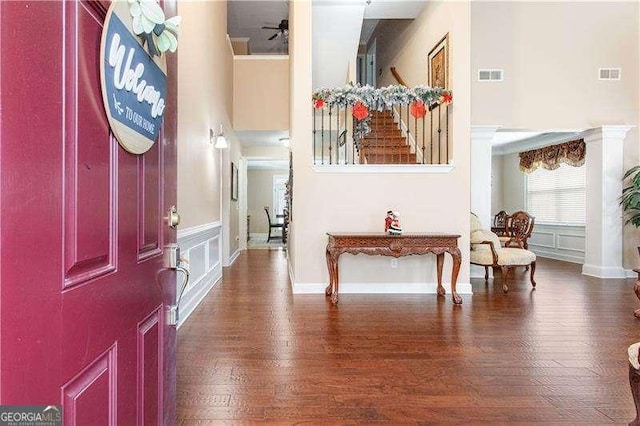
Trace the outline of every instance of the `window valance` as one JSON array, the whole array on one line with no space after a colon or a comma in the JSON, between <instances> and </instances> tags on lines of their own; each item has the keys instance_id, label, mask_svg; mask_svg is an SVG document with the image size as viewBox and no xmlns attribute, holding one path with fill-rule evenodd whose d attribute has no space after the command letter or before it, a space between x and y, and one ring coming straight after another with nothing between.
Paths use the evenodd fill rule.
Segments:
<instances>
[{"instance_id":1,"label":"window valance","mask_svg":"<svg viewBox=\"0 0 640 426\"><path fill-rule=\"evenodd\" d=\"M562 162L572 166L577 167L584 165L585 161L586 145L583 139L579 139L564 143L519 153L520 161L520 169L526 173L531 173L540 166L546 169L551 170L557 169Z\"/></svg>"}]
</instances>

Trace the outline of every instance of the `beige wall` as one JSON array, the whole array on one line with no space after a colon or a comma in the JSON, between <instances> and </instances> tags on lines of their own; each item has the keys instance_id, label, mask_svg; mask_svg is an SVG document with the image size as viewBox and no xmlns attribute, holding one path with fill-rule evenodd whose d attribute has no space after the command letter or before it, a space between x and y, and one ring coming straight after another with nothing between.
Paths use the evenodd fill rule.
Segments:
<instances>
[{"instance_id":1,"label":"beige wall","mask_svg":"<svg viewBox=\"0 0 640 426\"><path fill-rule=\"evenodd\" d=\"M592 2L588 3L568 2L473 2L471 6L472 37L472 121L473 125L500 124L507 128L559 129L566 128L588 128L604 124L637 124L638 98L638 3ZM504 68L506 81L497 83L477 82L477 68ZM598 67L622 67L622 82L598 81Z\"/></svg>"},{"instance_id":2,"label":"beige wall","mask_svg":"<svg viewBox=\"0 0 640 426\"><path fill-rule=\"evenodd\" d=\"M297 38L293 47L292 67L294 71L291 140L294 162L294 230L293 239L295 262L294 268L296 284L326 283L328 279L324 254L328 231L382 231L385 213L390 208L399 210L403 229L408 232L430 231L453 232L463 235L459 242L463 257L459 283L469 282L469 210L470 179L469 172L470 85L469 3L449 3L429 2L424 11L407 32L397 35L402 41L393 62L410 85L425 83L425 46L433 44L449 31L452 45L451 54L452 85L456 102L453 111L452 129L455 167L452 172L444 174L390 174L318 173L312 166L312 150L308 142L311 134L311 122L310 95L312 90L310 78L311 62L304 49L308 49L310 42L306 35L295 30L291 33ZM342 261L341 280L355 282L435 282L435 262L417 258L402 259L397 269L390 269L388 258L345 256Z\"/></svg>"},{"instance_id":3,"label":"beige wall","mask_svg":"<svg viewBox=\"0 0 640 426\"><path fill-rule=\"evenodd\" d=\"M251 233L263 233L265 234L269 232L266 214L263 207L268 206L271 214L273 210L273 177L276 175L288 176L288 169L282 169L280 170L248 170L247 177L248 213L251 217L250 230ZM271 221L275 221L274 216Z\"/></svg>"},{"instance_id":4,"label":"beige wall","mask_svg":"<svg viewBox=\"0 0 640 426\"><path fill-rule=\"evenodd\" d=\"M238 224L237 210L232 208L220 189L228 191L230 161L240 157L239 144L232 130L231 119L233 68L231 47L226 35L226 1L206 2L190 2L180 1L177 9L183 20L180 35L180 46L178 56L178 207L182 217L181 230L187 228L223 220L223 254L236 251L237 243L234 238ZM217 131L222 123L232 149L224 151L215 150L210 143L209 130ZM207 54L198 54L193 52L207 52Z\"/></svg>"},{"instance_id":5,"label":"beige wall","mask_svg":"<svg viewBox=\"0 0 640 426\"><path fill-rule=\"evenodd\" d=\"M235 56L234 61L233 121L235 130L289 130L289 105L290 99L289 60L288 56L265 56L252 55L248 56Z\"/></svg>"},{"instance_id":6,"label":"beige wall","mask_svg":"<svg viewBox=\"0 0 640 426\"><path fill-rule=\"evenodd\" d=\"M232 46L234 54L237 55L248 55L250 54L249 49L249 39L231 39Z\"/></svg>"},{"instance_id":7,"label":"beige wall","mask_svg":"<svg viewBox=\"0 0 640 426\"><path fill-rule=\"evenodd\" d=\"M471 6L472 80L472 124L477 125L501 125L506 128L543 130L554 129L586 129L608 124L640 125L639 66L640 61L639 22L640 8L638 2L617 3L611 2L473 2ZM624 267L632 268L640 264L635 247L640 236L640 231L625 226L624 239L625 246ZM626 135L624 151L624 170L639 163L639 135L636 127ZM505 71L503 83L477 82L477 68L501 68ZM622 67L622 81L598 81L597 72L600 67Z\"/></svg>"}]
</instances>

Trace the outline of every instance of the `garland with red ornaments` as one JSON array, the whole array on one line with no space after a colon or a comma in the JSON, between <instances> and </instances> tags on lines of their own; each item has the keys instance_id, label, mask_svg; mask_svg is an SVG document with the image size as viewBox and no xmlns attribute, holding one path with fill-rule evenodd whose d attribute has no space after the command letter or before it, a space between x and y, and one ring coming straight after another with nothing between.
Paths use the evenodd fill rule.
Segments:
<instances>
[{"instance_id":1,"label":"garland with red ornaments","mask_svg":"<svg viewBox=\"0 0 640 426\"><path fill-rule=\"evenodd\" d=\"M395 85L379 88L375 88L369 85L363 86L356 84L349 84L345 86L331 89L323 88L314 91L312 96L314 109L331 108L335 106L345 108L352 107L352 115L356 120L357 132L361 136L370 132L370 128L368 124L371 110L383 111L391 109L396 106L409 105L409 109L412 116L417 119L422 118L426 115L427 110L431 110L439 105L447 105L452 103L452 91L438 87L418 86L411 88L400 85Z\"/></svg>"}]
</instances>

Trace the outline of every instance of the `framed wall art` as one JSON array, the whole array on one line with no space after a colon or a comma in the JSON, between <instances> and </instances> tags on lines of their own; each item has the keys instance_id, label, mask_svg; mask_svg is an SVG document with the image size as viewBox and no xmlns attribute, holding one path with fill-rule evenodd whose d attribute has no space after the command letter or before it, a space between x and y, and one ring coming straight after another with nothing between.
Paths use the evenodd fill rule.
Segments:
<instances>
[{"instance_id":1,"label":"framed wall art","mask_svg":"<svg viewBox=\"0 0 640 426\"><path fill-rule=\"evenodd\" d=\"M238 199L238 169L236 165L232 162L231 165L231 200L233 201L237 201Z\"/></svg>"},{"instance_id":2,"label":"framed wall art","mask_svg":"<svg viewBox=\"0 0 640 426\"><path fill-rule=\"evenodd\" d=\"M448 38L449 34L447 33L435 46L428 54L428 86L449 89L449 50L448 52L449 43Z\"/></svg>"}]
</instances>

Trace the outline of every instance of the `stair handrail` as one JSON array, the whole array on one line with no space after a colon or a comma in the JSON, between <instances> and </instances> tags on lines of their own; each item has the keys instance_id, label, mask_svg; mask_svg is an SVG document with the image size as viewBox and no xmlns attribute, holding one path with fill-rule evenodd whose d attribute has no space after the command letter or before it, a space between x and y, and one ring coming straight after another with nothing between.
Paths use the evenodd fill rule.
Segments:
<instances>
[{"instance_id":1,"label":"stair handrail","mask_svg":"<svg viewBox=\"0 0 640 426\"><path fill-rule=\"evenodd\" d=\"M396 81L401 85L408 87L406 83L401 76L400 76L395 67L390 67L390 70Z\"/></svg>"}]
</instances>

